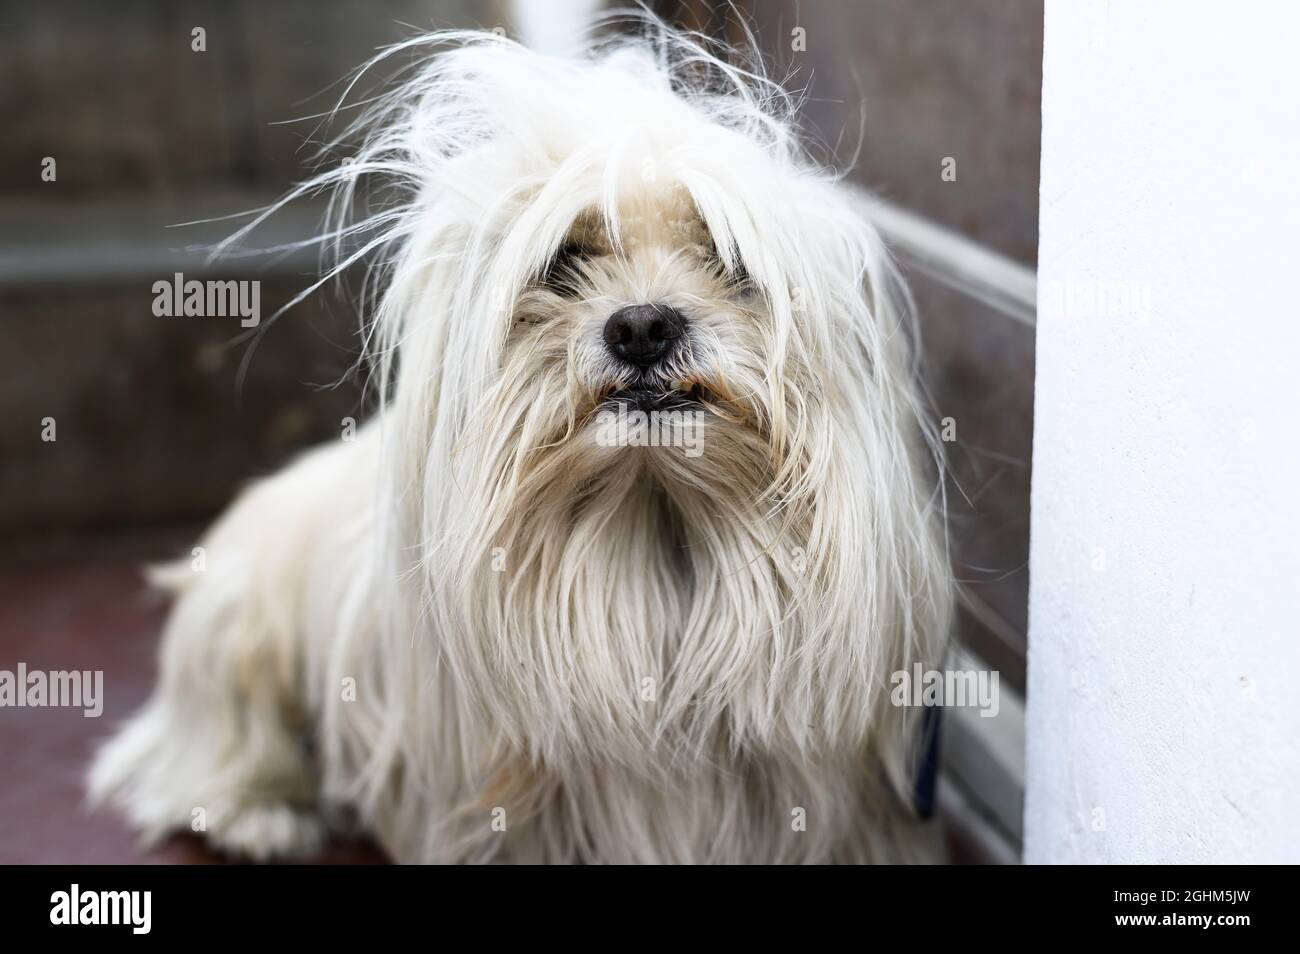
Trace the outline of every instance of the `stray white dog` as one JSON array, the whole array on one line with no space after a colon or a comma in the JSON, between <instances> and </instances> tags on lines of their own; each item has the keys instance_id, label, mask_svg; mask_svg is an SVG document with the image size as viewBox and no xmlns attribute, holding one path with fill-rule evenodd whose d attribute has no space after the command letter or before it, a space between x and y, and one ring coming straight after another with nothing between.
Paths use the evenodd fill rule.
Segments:
<instances>
[{"instance_id":1,"label":"stray white dog","mask_svg":"<svg viewBox=\"0 0 1300 954\"><path fill-rule=\"evenodd\" d=\"M890 673L939 663L952 607L939 491L895 274L856 197L804 157L793 129L791 97L755 71L738 69L696 42L651 22L644 37L599 43L582 62L543 57L493 34L445 33L413 39L380 55L414 50L421 58L415 77L377 103L359 125L359 151L284 199L337 186L329 241L354 240L337 267L371 254L383 263L366 340L383 408L353 439L318 449L247 491L203 540L207 565L159 572L178 597L164 636L160 683L152 700L100 753L89 779L93 799L114 801L148 836L199 827L217 848L256 859L313 853L336 820L356 821L400 861L625 862L852 862L928 859L933 834L913 816L908 798L916 712L889 704ZM364 181L385 182L388 200L359 221L343 220ZM689 428L690 442L629 438L652 423L660 438Z\"/></svg>"}]
</instances>

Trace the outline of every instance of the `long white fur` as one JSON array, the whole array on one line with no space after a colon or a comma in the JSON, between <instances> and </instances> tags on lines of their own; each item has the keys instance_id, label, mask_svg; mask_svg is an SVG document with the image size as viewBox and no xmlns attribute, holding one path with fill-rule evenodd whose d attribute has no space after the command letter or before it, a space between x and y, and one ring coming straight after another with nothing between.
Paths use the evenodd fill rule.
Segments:
<instances>
[{"instance_id":1,"label":"long white fur","mask_svg":"<svg viewBox=\"0 0 1300 954\"><path fill-rule=\"evenodd\" d=\"M401 861L789 862L914 860L928 856L930 837L908 809L913 716L888 702L890 673L939 660L950 617L950 587L931 449L907 340L905 298L880 241L847 192L801 153L789 95L754 69L735 68L701 43L647 20L644 37L600 44L584 62L544 58L494 34L444 33L415 38L380 56L416 55L413 77L374 103L349 136L359 151L285 198L337 189L328 241L346 247L338 264L378 256L375 312L365 331L383 407L355 440L319 449L245 493L204 539L207 568L172 567L159 575L179 596L164 637L159 687L150 702L101 753L90 776L92 797L113 800L150 837L202 820L214 845L255 858L314 852L329 825L355 819ZM675 448L601 447L591 417L606 393L629 382L600 344L603 322L616 307L643 302L671 303L691 320L687 347L661 372L665 384L698 383L707 395L703 455L691 459ZM572 296L536 282L555 249L576 232L595 249ZM368 181L384 185L372 215L348 219Z\"/></svg>"}]
</instances>

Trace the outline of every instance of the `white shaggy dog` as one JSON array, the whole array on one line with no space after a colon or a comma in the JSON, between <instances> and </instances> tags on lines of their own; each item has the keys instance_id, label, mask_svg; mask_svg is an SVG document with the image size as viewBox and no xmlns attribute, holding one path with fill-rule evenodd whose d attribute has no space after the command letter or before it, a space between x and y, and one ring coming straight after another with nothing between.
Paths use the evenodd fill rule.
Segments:
<instances>
[{"instance_id":1,"label":"white shaggy dog","mask_svg":"<svg viewBox=\"0 0 1300 954\"><path fill-rule=\"evenodd\" d=\"M804 158L793 130L791 98L755 71L736 69L697 43L651 23L643 37L598 44L582 62L546 58L489 33L433 34L386 51L418 53L414 77L370 108L354 156L287 197L337 186L329 241L355 240L338 265L376 254L383 265L366 338L383 407L355 439L319 449L247 491L205 537L206 567L162 571L178 598L164 636L160 683L148 705L104 748L91 772L92 797L112 800L150 837L203 820L216 847L251 858L310 854L336 819L356 821L400 861L635 862L858 862L929 858L931 833L913 817L908 799L915 720L888 700L892 672L938 664L951 613L941 500L894 273L854 196ZM634 438L657 414L661 436L698 428L698 453ZM344 219L365 180L385 182L388 201L358 221ZM616 409L628 424L617 441L600 424Z\"/></svg>"}]
</instances>

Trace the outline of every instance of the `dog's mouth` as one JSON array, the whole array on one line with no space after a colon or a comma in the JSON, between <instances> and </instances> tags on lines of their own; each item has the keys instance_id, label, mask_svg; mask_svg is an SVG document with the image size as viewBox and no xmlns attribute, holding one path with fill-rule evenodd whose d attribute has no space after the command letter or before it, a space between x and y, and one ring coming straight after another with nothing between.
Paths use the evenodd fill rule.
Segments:
<instances>
[{"instance_id":1,"label":"dog's mouth","mask_svg":"<svg viewBox=\"0 0 1300 954\"><path fill-rule=\"evenodd\" d=\"M706 400L707 393L700 383L681 382L674 386L647 384L637 384L612 391L604 399L605 404L643 411L663 411L683 408L701 404Z\"/></svg>"},{"instance_id":2,"label":"dog's mouth","mask_svg":"<svg viewBox=\"0 0 1300 954\"><path fill-rule=\"evenodd\" d=\"M590 400L577 415L577 420L588 421L601 411L660 413L677 411L691 412L697 409L715 418L735 424L742 424L747 418L744 408L725 386L692 376L691 378L655 380L643 378L624 383L612 383L591 395Z\"/></svg>"}]
</instances>

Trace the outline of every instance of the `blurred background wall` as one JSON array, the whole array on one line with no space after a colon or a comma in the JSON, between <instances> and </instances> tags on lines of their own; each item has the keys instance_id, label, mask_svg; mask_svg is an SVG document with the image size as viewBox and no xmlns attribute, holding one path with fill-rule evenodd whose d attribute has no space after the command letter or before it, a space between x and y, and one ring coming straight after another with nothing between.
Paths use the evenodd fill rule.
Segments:
<instances>
[{"instance_id":1,"label":"blurred background wall","mask_svg":"<svg viewBox=\"0 0 1300 954\"><path fill-rule=\"evenodd\" d=\"M256 209L303 175L316 122L282 123L327 109L340 92L336 83L381 46L435 25L504 25L496 3L463 0L326 3L298 0L267 4L245 0L105 3L76 0L66 3L5 2L0 8L0 94L8 130L0 149L0 443L0 559L15 560L121 542L123 533L202 521L224 503L240 483L281 463L297 449L338 432L341 417L360 411L355 382L331 389L355 360L355 317L345 300L318 294L262 338L239 388L234 375L247 346L229 320L154 318L152 284L181 270L187 279L220 276L262 280L262 314L268 315L312 280L314 255L205 267L199 247L231 232L238 222L168 229L174 223ZM264 246L309 235L320 210L301 208L257 238ZM57 421L57 442L39 439L46 417ZM46 156L56 161L56 181L41 178ZM204 29L204 51L194 51L194 28Z\"/></svg>"}]
</instances>

